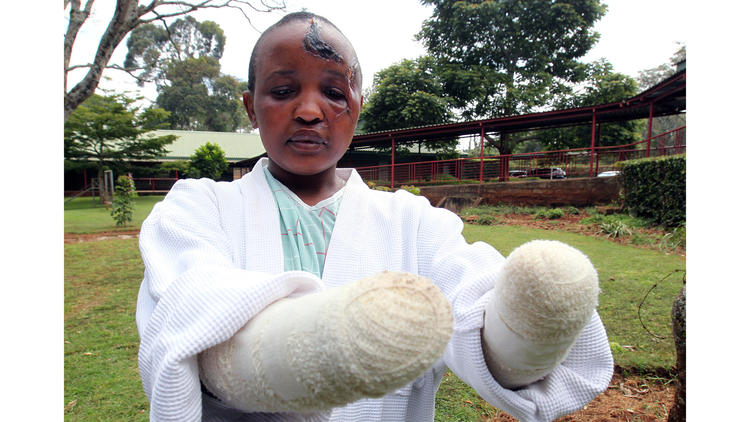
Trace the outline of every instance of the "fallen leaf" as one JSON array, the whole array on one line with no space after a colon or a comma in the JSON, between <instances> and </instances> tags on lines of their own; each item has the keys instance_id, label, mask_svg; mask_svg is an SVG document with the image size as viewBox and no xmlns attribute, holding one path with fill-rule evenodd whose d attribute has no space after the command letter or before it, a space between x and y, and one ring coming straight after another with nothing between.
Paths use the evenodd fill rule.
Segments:
<instances>
[{"instance_id":1,"label":"fallen leaf","mask_svg":"<svg viewBox=\"0 0 750 422\"><path fill-rule=\"evenodd\" d=\"M74 399L74 400L70 402L66 405L64 409L66 412L72 410L72 409L77 403L77 399Z\"/></svg>"}]
</instances>

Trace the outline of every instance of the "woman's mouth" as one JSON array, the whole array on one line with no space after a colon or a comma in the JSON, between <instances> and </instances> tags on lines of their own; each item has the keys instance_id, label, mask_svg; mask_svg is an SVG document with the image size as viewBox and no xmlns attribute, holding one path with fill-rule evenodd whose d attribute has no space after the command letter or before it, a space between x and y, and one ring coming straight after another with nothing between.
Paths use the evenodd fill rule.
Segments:
<instances>
[{"instance_id":1,"label":"woman's mouth","mask_svg":"<svg viewBox=\"0 0 750 422\"><path fill-rule=\"evenodd\" d=\"M288 139L287 144L295 149L305 152L313 152L325 148L327 144L326 140L316 132L312 131L301 131L296 133L290 138Z\"/></svg>"}]
</instances>

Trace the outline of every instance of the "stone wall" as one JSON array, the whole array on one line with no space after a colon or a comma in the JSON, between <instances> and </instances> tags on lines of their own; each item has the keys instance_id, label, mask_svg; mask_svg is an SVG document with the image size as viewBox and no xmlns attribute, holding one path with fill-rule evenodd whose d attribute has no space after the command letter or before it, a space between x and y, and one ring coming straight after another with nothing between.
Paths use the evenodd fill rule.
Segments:
<instances>
[{"instance_id":1,"label":"stone wall","mask_svg":"<svg viewBox=\"0 0 750 422\"><path fill-rule=\"evenodd\" d=\"M495 205L501 202L518 205L559 206L565 206L570 205L579 207L608 204L617 200L622 187L621 176L597 178L579 178L555 180L537 180L505 182L492 182L477 184L430 186L420 187L421 194L429 199L433 206L439 206L457 211L464 207L482 204Z\"/></svg>"}]
</instances>

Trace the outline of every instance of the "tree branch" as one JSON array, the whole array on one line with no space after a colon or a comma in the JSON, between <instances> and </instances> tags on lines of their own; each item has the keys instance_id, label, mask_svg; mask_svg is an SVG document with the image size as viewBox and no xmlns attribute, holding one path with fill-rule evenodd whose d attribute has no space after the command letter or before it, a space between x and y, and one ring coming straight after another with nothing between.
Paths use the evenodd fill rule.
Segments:
<instances>
[{"instance_id":1,"label":"tree branch","mask_svg":"<svg viewBox=\"0 0 750 422\"><path fill-rule=\"evenodd\" d=\"M128 69L107 65L115 49L124 38L136 27L142 24L173 17L186 15L200 9L211 9L230 8L240 10L247 21L257 31L250 21L250 17L243 8L248 8L258 12L269 12L273 10L283 10L286 6L283 0L277 5L271 4L265 0L258 0L266 9L255 7L250 0L204 0L196 2L192 2L185 0L152 0L147 6L138 6L138 0L117 0L114 15L100 41L92 64L86 65L70 66L70 54L76 36L81 26L90 13L94 0L87 0L84 10L80 10L81 0L65 0L65 7L71 6L70 19L65 38L65 44L64 81L65 85L64 108L66 121L75 108L93 94L100 81L104 68L113 68L130 73ZM67 88L67 74L71 69L88 67L89 71L85 77L68 92ZM163 9L177 6L178 11L163 13L157 12L157 8ZM154 17L143 18L152 13Z\"/></svg>"},{"instance_id":2,"label":"tree branch","mask_svg":"<svg viewBox=\"0 0 750 422\"><path fill-rule=\"evenodd\" d=\"M71 4L70 16L67 30L64 39L64 67L67 69L69 65L74 42L81 27L90 15L94 0L88 0L83 10L80 10L80 0L65 0L65 7ZM67 71L64 72L64 88L67 92Z\"/></svg>"},{"instance_id":3,"label":"tree branch","mask_svg":"<svg viewBox=\"0 0 750 422\"><path fill-rule=\"evenodd\" d=\"M158 18L162 23L167 33L167 37L177 53L177 59L181 61L182 59L182 55L179 46L175 43L168 25L163 17Z\"/></svg>"}]
</instances>

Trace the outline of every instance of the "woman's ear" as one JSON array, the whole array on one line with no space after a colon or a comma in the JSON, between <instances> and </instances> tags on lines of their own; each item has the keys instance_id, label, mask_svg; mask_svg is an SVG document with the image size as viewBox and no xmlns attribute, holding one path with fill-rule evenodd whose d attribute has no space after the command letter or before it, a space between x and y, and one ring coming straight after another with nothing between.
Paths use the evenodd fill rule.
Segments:
<instances>
[{"instance_id":1,"label":"woman's ear","mask_svg":"<svg viewBox=\"0 0 750 422\"><path fill-rule=\"evenodd\" d=\"M258 128L256 116L254 108L253 95L250 91L243 91L243 102L249 118L253 128Z\"/></svg>"}]
</instances>

